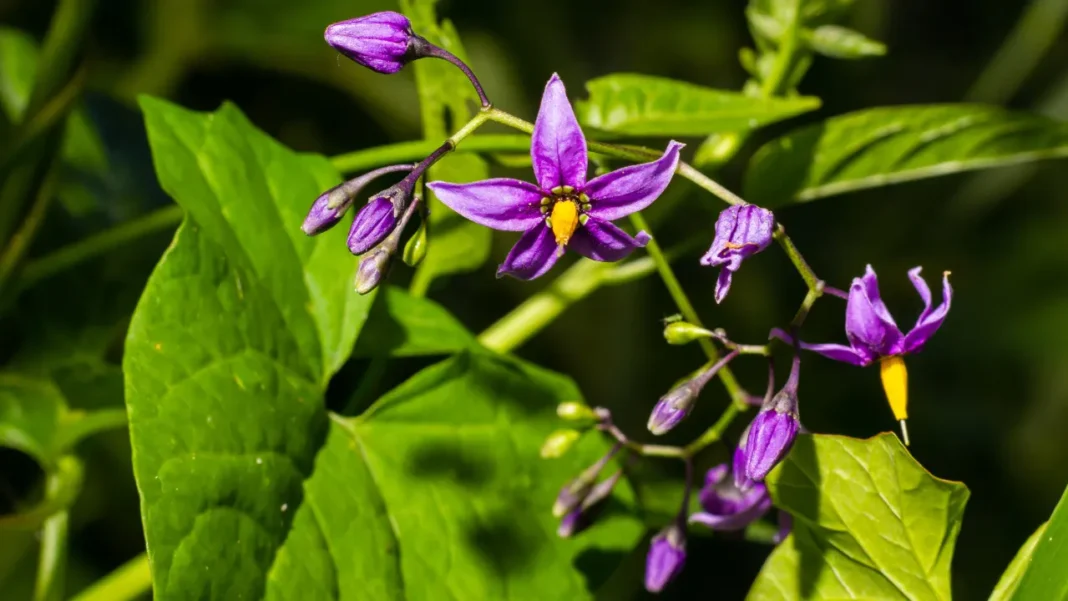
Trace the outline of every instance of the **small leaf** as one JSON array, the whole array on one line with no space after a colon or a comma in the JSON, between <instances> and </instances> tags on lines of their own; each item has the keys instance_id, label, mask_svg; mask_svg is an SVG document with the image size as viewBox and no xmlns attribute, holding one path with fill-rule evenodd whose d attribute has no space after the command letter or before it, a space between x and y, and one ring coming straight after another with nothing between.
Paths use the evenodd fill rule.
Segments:
<instances>
[{"instance_id":1,"label":"small leaf","mask_svg":"<svg viewBox=\"0 0 1068 601\"><path fill-rule=\"evenodd\" d=\"M781 206L791 201L802 202L851 191L965 171L1068 156L1068 124L1038 116L979 105L927 105L868 109L837 117L800 129L767 144L754 155L745 179L746 200L770 207Z\"/></svg>"},{"instance_id":2,"label":"small leaf","mask_svg":"<svg viewBox=\"0 0 1068 601\"><path fill-rule=\"evenodd\" d=\"M863 441L839 436L801 435L785 461L769 476L767 483L775 505L793 516L793 532L770 556L748 595L749 600L838 599L891 600L944 600L950 598L950 564L968 492L964 484L936 479L912 458L895 435L887 433Z\"/></svg>"},{"instance_id":3,"label":"small leaf","mask_svg":"<svg viewBox=\"0 0 1068 601\"><path fill-rule=\"evenodd\" d=\"M431 300L413 296L396 287L388 287L379 296L371 310L370 316L356 343L353 353L354 357L437 355L451 353L478 346L475 337L445 309Z\"/></svg>"},{"instance_id":4,"label":"small leaf","mask_svg":"<svg viewBox=\"0 0 1068 601\"><path fill-rule=\"evenodd\" d=\"M576 110L579 120L586 126L603 132L624 135L682 136L703 136L715 133L740 132L759 127L816 109L820 106L819 98L810 97L778 98L763 99L750 97L736 92L718 90L660 77L634 74L614 74L588 81L589 100L577 102Z\"/></svg>"},{"instance_id":5,"label":"small leaf","mask_svg":"<svg viewBox=\"0 0 1068 601\"><path fill-rule=\"evenodd\" d=\"M834 25L825 25L816 28L807 34L807 40L814 51L830 57L844 59L854 59L885 55L887 50L884 44L870 39L860 33L850 29Z\"/></svg>"},{"instance_id":6,"label":"small leaf","mask_svg":"<svg viewBox=\"0 0 1068 601\"><path fill-rule=\"evenodd\" d=\"M65 450L60 442L60 424L66 411L66 402L58 389L49 381L7 373L0 373L0 446L17 450L31 456L46 470L51 469Z\"/></svg>"},{"instance_id":7,"label":"small leaf","mask_svg":"<svg viewBox=\"0 0 1068 601\"><path fill-rule=\"evenodd\" d=\"M1028 543L1038 537L1030 556L1030 561L1018 567L1024 571L1010 597L1014 601L1027 601L1035 599L1065 599L1068 595L1068 572L1065 567L1068 556L1068 489L1066 489L1044 529L1040 529L1041 533L1032 536ZM1010 565L1009 573L1019 560L1019 555ZM1025 542L1024 549L1029 545Z\"/></svg>"},{"instance_id":8,"label":"small leaf","mask_svg":"<svg viewBox=\"0 0 1068 601\"><path fill-rule=\"evenodd\" d=\"M1048 523L1044 523L1026 540L1012 560L1000 579L990 597L990 601L1007 601L1013 598L1014 593L1024 573L1031 564L1034 551L1045 531Z\"/></svg>"}]
</instances>

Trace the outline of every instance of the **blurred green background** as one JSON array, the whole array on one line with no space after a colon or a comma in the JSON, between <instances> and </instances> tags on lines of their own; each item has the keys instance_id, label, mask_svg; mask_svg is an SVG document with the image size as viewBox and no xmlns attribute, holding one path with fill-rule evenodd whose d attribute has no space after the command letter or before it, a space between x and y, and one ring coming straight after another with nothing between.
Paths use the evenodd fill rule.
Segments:
<instances>
[{"instance_id":1,"label":"blurred green background","mask_svg":"<svg viewBox=\"0 0 1068 601\"><path fill-rule=\"evenodd\" d=\"M972 491L954 562L954 589L959 599L984 599L1021 543L1050 513L1068 478L1068 255L1068 170L1063 161L936 179L836 197L784 210L778 215L818 275L841 289L870 262L880 274L883 294L901 324L911 324L921 306L904 272L922 264L930 281L950 269L957 298L946 324L921 355L911 358L911 451L935 476L964 481ZM156 185L135 98L145 92L205 111L231 99L263 130L295 149L329 155L419 137L418 109L410 69L395 76L375 75L341 58L321 40L325 24L395 6L387 0L101 0L90 36L87 114L99 135L103 165L62 197L66 212L50 221L33 255L170 203ZM736 53L751 43L741 1L548 0L528 1L442 0L438 12L457 24L474 68L498 106L532 119L544 81L558 71L577 99L587 78L622 71L661 75L734 90L746 80ZM760 143L807 121L876 105L982 100L1068 119L1068 36L1058 35L1059 17L1036 18L1021 40L1037 60L1018 64L974 86L1031 2L944 0L858 0L847 25L889 45L888 57L854 62L818 58L799 91L823 98L822 111L759 132L717 178L737 190L746 158ZM641 435L651 405L674 381L703 361L697 348L665 346L659 321L676 310L656 276L620 287L603 288L571 309L518 354L574 377L591 403L610 407L626 431ZM26 292L0 324L0 361L89 344L105 350L106 363L74 366L59 381L89 403L121 406L121 377L116 370L127 315L169 236L167 231ZM144 549L125 431L88 441L86 486L73 511L69 592L74 592ZM737 340L759 342L770 327L787 322L804 294L803 284L778 248L747 262L723 306L712 301L715 273L697 264L698 250L676 262L679 275L707 324L725 328ZM812 431L864 437L895 427L875 373L806 354L800 389L802 419ZM689 567L664 598L742 598L769 548L719 535L691 539ZM524 283L492 277L515 235L496 234L493 261L474 273L438 280L429 293L477 332L547 282ZM4 599L29 598L36 559L32 535L0 534L0 590ZM666 242L704 228L710 241L719 201L678 184L667 196L683 205L655 234ZM34 490L40 474L27 457L0 450L0 511L8 511ZM54 5L45 0L0 0L0 23L41 39ZM843 341L843 301L827 297L818 304L804 331L810 341ZM683 443L702 431L727 402L719 384L711 384L693 416L667 438ZM354 363L330 387L338 407L359 381L366 363ZM402 380L427 362L391 361L380 392ZM750 391L762 390L763 363L755 359L735 363ZM1063 15L1065 0L1040 0L1050 15ZM722 447L702 458L705 468L726 456ZM655 465L663 477L677 477L674 464ZM397 269L394 284L411 275Z\"/></svg>"}]
</instances>

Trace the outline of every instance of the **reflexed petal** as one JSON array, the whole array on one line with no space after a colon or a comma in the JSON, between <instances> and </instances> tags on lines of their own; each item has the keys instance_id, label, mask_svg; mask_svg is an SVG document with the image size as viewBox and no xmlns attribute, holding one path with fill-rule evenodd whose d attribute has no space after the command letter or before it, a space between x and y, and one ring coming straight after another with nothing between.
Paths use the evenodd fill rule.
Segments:
<instances>
[{"instance_id":1,"label":"reflexed petal","mask_svg":"<svg viewBox=\"0 0 1068 601\"><path fill-rule=\"evenodd\" d=\"M585 184L588 165L586 141L567 97L565 87L555 72L546 85L532 135L531 152L534 173L541 188L548 191L557 186L566 185L581 189Z\"/></svg>"},{"instance_id":2,"label":"reflexed petal","mask_svg":"<svg viewBox=\"0 0 1068 601\"><path fill-rule=\"evenodd\" d=\"M554 265L558 258L556 241L551 229L540 224L526 232L521 236L497 271L497 277L508 275L524 280L534 279L544 274Z\"/></svg>"},{"instance_id":3,"label":"reflexed petal","mask_svg":"<svg viewBox=\"0 0 1068 601\"><path fill-rule=\"evenodd\" d=\"M356 255L362 254L376 245L389 235L396 225L396 219L392 202L386 198L379 197L374 199L362 208L356 216L352 225L347 242L351 252Z\"/></svg>"},{"instance_id":4,"label":"reflexed petal","mask_svg":"<svg viewBox=\"0 0 1068 601\"><path fill-rule=\"evenodd\" d=\"M645 232L639 232L636 237L632 237L620 228L611 223L591 217L584 224L578 228L569 242L568 247L588 258L599 261L617 261L627 256L636 249L643 247L647 244L650 238Z\"/></svg>"},{"instance_id":5,"label":"reflexed petal","mask_svg":"<svg viewBox=\"0 0 1068 601\"><path fill-rule=\"evenodd\" d=\"M843 345L830 343L818 344L812 344L801 342L800 345L803 349L815 352L831 359L863 367L868 365L875 359L861 350Z\"/></svg>"},{"instance_id":6,"label":"reflexed petal","mask_svg":"<svg viewBox=\"0 0 1068 601\"><path fill-rule=\"evenodd\" d=\"M952 290L948 280L948 271L943 275L943 302L932 311L925 310L914 328L906 335L903 346L905 352L913 352L918 351L937 330L941 325L948 313L951 304ZM917 279L920 279L916 270ZM930 298L930 292L927 297Z\"/></svg>"},{"instance_id":7,"label":"reflexed petal","mask_svg":"<svg viewBox=\"0 0 1068 601\"><path fill-rule=\"evenodd\" d=\"M471 183L459 184L436 181L427 185L443 203L464 217L476 223L499 230L510 231L527 231L543 221L545 217L540 211L540 201L545 195L538 187L530 183L508 178L497 178Z\"/></svg>"},{"instance_id":8,"label":"reflexed petal","mask_svg":"<svg viewBox=\"0 0 1068 601\"><path fill-rule=\"evenodd\" d=\"M720 271L717 279L714 296L717 304L722 302L728 293L731 286L733 274L734 272L725 266Z\"/></svg>"},{"instance_id":9,"label":"reflexed petal","mask_svg":"<svg viewBox=\"0 0 1068 601\"><path fill-rule=\"evenodd\" d=\"M685 145L675 141L671 141L661 158L652 162L624 167L597 177L590 181L583 190L589 196L591 204L590 215L605 221L612 221L646 208L664 191L672 179L679 160L679 151Z\"/></svg>"},{"instance_id":10,"label":"reflexed petal","mask_svg":"<svg viewBox=\"0 0 1068 601\"><path fill-rule=\"evenodd\" d=\"M869 268L868 273L862 278L855 278L850 288L846 311L846 335L854 349L863 348L866 353L872 356L882 356L894 354L900 351L903 335L892 319L887 319L888 314L880 298L874 272Z\"/></svg>"},{"instance_id":11,"label":"reflexed petal","mask_svg":"<svg viewBox=\"0 0 1068 601\"><path fill-rule=\"evenodd\" d=\"M756 484L739 499L729 512L707 511L696 513L690 516L689 521L703 524L715 530L724 531L733 531L742 529L763 516L770 508L772 503L764 484Z\"/></svg>"},{"instance_id":12,"label":"reflexed petal","mask_svg":"<svg viewBox=\"0 0 1068 601\"><path fill-rule=\"evenodd\" d=\"M908 271L909 278L924 304L924 308L917 320L917 325L923 322L931 310L932 301L932 297L930 289L925 280L921 275L922 267L916 267Z\"/></svg>"}]
</instances>

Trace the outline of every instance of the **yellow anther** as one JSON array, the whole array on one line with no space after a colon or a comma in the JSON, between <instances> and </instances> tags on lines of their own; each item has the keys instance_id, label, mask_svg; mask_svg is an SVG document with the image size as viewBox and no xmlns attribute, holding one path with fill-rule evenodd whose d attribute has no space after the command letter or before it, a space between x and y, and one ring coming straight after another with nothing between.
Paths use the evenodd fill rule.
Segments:
<instances>
[{"instance_id":1,"label":"yellow anther","mask_svg":"<svg viewBox=\"0 0 1068 601\"><path fill-rule=\"evenodd\" d=\"M907 411L908 398L907 393L908 384L907 371L903 358L899 356L890 356L882 359L880 363L881 378L888 401L896 420L901 423L904 442L908 445L908 437L905 422L908 416Z\"/></svg>"},{"instance_id":2,"label":"yellow anther","mask_svg":"<svg viewBox=\"0 0 1068 601\"><path fill-rule=\"evenodd\" d=\"M574 202L568 201L558 201L553 207L550 219L551 223L551 227L558 245L562 247L567 244L573 234L579 225L579 211L578 207Z\"/></svg>"}]
</instances>

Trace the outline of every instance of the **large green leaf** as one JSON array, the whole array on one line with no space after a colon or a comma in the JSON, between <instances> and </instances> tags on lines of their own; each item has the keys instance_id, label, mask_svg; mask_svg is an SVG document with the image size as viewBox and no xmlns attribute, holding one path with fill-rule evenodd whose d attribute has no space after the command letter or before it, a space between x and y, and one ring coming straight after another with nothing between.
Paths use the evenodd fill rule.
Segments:
<instances>
[{"instance_id":1,"label":"large green leaf","mask_svg":"<svg viewBox=\"0 0 1068 601\"><path fill-rule=\"evenodd\" d=\"M1033 550L1029 554L1029 561L1023 560L1023 566L1018 565L1021 561L1018 554L1007 572L1012 572L1013 564L1024 571L1009 598L1018 601L1028 601L1034 599L1068 599L1068 571L1065 566L1068 559L1068 489L1066 489L1044 529L1040 529L1041 535L1031 537L1020 554L1025 553L1029 544L1033 545Z\"/></svg>"},{"instance_id":2,"label":"large green leaf","mask_svg":"<svg viewBox=\"0 0 1068 601\"><path fill-rule=\"evenodd\" d=\"M1015 592L1023 575L1031 563L1035 549L1041 539L1046 529L1047 523L1044 523L1027 539L1003 573L990 597L990 601L1006 601L1013 598Z\"/></svg>"},{"instance_id":3,"label":"large green leaf","mask_svg":"<svg viewBox=\"0 0 1068 601\"><path fill-rule=\"evenodd\" d=\"M474 270L483 264L489 256L492 231L460 217L430 193L429 203L431 224L429 248L416 276L420 280L419 287L425 287L436 276ZM414 64L424 138L442 142L450 135L449 126L458 128L472 117L469 103L479 104L478 97L468 79L454 66L442 60L420 60ZM400 8L411 20L413 29L433 43L466 61L466 55L454 26L448 21L438 21L435 8L438 0L399 0ZM438 162L427 174L428 179L462 183L486 179L488 175L488 165L478 155L453 153Z\"/></svg>"},{"instance_id":4,"label":"large green leaf","mask_svg":"<svg viewBox=\"0 0 1068 601\"><path fill-rule=\"evenodd\" d=\"M356 357L391 356L415 356L451 353L478 346L475 337L445 309L431 300L413 296L402 289L390 286L380 293L372 309L367 323L361 332L353 352Z\"/></svg>"},{"instance_id":5,"label":"large green leaf","mask_svg":"<svg viewBox=\"0 0 1068 601\"><path fill-rule=\"evenodd\" d=\"M321 192L337 184L340 177L324 157L294 154L254 127L235 106L226 104L212 115L194 112L145 96L141 100L158 177L163 188L186 210L212 244L220 246L228 261L248 272L235 281L240 296L246 275L269 292L272 308L281 316L300 351L300 374L325 383L348 357L357 334L367 316L372 298L358 296L352 287L358 262L347 253L344 228L337 228L310 239L299 229L309 205Z\"/></svg>"},{"instance_id":6,"label":"large green leaf","mask_svg":"<svg viewBox=\"0 0 1068 601\"><path fill-rule=\"evenodd\" d=\"M770 556L749 593L749 600L836 599L895 600L948 600L950 596L950 564L968 492L963 484L934 478L916 462L893 434L886 433L863 441L839 436L801 435L785 461L768 477L768 486L776 506L789 512L794 518L794 532Z\"/></svg>"},{"instance_id":7,"label":"large green leaf","mask_svg":"<svg viewBox=\"0 0 1068 601\"><path fill-rule=\"evenodd\" d=\"M745 179L745 193L749 201L767 206L780 206L789 202L802 202L851 191L941 175L1068 155L1068 124L1038 116L978 105L928 105L869 109L833 118L818 124L800 129L765 145L753 158Z\"/></svg>"},{"instance_id":8,"label":"large green leaf","mask_svg":"<svg viewBox=\"0 0 1068 601\"><path fill-rule=\"evenodd\" d=\"M614 74L592 80L587 83L589 98L577 104L577 116L585 126L610 134L653 136L704 136L714 133L746 131L819 108L820 99L812 97L772 98L755 98L736 92L719 90L665 78L635 74Z\"/></svg>"}]
</instances>

